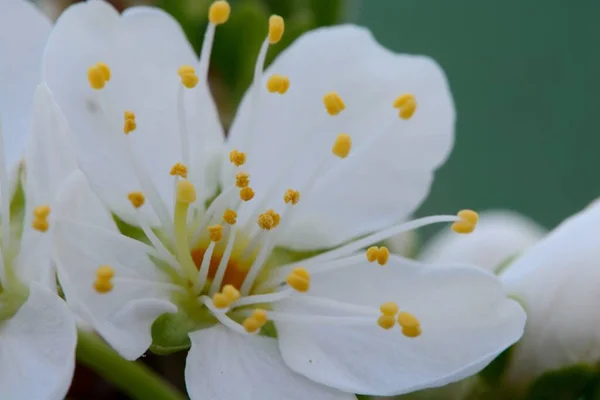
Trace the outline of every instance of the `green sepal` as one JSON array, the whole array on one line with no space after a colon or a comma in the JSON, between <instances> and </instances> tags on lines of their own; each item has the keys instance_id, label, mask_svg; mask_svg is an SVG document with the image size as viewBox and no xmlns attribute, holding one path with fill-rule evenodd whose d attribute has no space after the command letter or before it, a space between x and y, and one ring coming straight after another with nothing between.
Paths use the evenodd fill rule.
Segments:
<instances>
[{"instance_id":1,"label":"green sepal","mask_svg":"<svg viewBox=\"0 0 600 400\"><path fill-rule=\"evenodd\" d=\"M154 353L160 355L165 355L180 351L186 350L190 348L191 344L188 333L197 329L197 326L187 315L179 313L166 313L160 316L153 324L151 328L151 332L153 341L150 350Z\"/></svg>"}]
</instances>

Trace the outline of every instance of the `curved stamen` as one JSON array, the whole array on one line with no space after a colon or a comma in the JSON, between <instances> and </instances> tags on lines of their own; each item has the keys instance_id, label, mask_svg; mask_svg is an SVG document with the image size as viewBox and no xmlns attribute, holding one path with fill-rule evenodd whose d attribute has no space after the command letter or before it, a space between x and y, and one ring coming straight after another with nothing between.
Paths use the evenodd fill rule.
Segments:
<instances>
[{"instance_id":1,"label":"curved stamen","mask_svg":"<svg viewBox=\"0 0 600 400\"><path fill-rule=\"evenodd\" d=\"M225 251L224 252L211 285L209 292L211 296L218 292L220 288L227 269L230 257L233 250L233 246L235 242L235 238L236 232L234 227L229 227L229 236Z\"/></svg>"}]
</instances>

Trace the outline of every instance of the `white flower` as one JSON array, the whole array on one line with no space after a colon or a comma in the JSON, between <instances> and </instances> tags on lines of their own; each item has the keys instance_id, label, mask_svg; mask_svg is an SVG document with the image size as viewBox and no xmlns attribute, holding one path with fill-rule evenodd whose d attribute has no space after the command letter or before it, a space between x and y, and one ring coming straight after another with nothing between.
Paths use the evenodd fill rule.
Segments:
<instances>
[{"instance_id":1,"label":"white flower","mask_svg":"<svg viewBox=\"0 0 600 400\"><path fill-rule=\"evenodd\" d=\"M600 359L600 316L597 311L600 303L600 270L597 265L600 254L597 238L600 233L600 203L596 202L565 221L535 246L521 256L507 269L502 278L509 292L516 295L527 311L528 319L524 336L514 349L507 378L512 385L521 389L544 372L578 364L596 365Z\"/></svg>"},{"instance_id":2,"label":"white flower","mask_svg":"<svg viewBox=\"0 0 600 400\"><path fill-rule=\"evenodd\" d=\"M454 110L444 75L428 58L393 54L377 44L366 30L351 26L322 29L304 35L263 74L263 62L270 43L275 44L283 32L283 19L274 16L257 61L255 81L243 101L226 143L205 81L215 26L226 21L230 7L223 1L213 3L201 58L197 61L177 23L165 13L151 8L132 8L121 16L105 2L92 1L70 7L61 17L48 43L45 63L47 80L72 126L83 175L73 174L57 209L56 246L60 280L69 302L125 358L136 359L152 345L151 325L156 335L182 332L192 343L186 366L186 383L191 398L244 399L352 399L351 393L396 394L444 384L475 373L521 336L525 315L517 303L506 298L498 281L488 273L470 267L446 266L424 268L416 262L390 255L386 248L364 248L392 236L433 222L455 222L455 229L467 232L474 228L476 213L433 217L394 225L417 207L428 192L434 169L447 158L453 139ZM120 234L109 214L101 215L91 188L118 217L145 231L145 242ZM281 248L312 251L340 246L300 261L281 259L299 256ZM276 328L277 340L266 335Z\"/></svg>"},{"instance_id":3,"label":"white flower","mask_svg":"<svg viewBox=\"0 0 600 400\"><path fill-rule=\"evenodd\" d=\"M543 228L528 218L514 212L497 210L481 213L477 228L471 235L459 235L454 232L445 230L441 231L429 240L422 249L419 258L422 262L433 263L460 263L477 266L496 273L507 262L525 250L532 246L542 238L545 232Z\"/></svg>"}]
</instances>

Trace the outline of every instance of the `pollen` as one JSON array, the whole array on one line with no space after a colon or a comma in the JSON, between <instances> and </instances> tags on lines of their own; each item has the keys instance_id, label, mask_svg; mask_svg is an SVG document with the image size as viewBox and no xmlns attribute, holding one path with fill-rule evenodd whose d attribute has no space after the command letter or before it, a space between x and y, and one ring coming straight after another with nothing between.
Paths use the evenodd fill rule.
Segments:
<instances>
[{"instance_id":1,"label":"pollen","mask_svg":"<svg viewBox=\"0 0 600 400\"><path fill-rule=\"evenodd\" d=\"M334 116L338 114L345 109L345 105L342 99L337 92L328 92L323 98L323 102L327 111L330 115Z\"/></svg>"},{"instance_id":2,"label":"pollen","mask_svg":"<svg viewBox=\"0 0 600 400\"><path fill-rule=\"evenodd\" d=\"M226 223L230 225L234 225L237 221L237 214L234 210L230 209L226 209L223 214L222 220L226 222Z\"/></svg>"},{"instance_id":3,"label":"pollen","mask_svg":"<svg viewBox=\"0 0 600 400\"><path fill-rule=\"evenodd\" d=\"M300 196L300 192L296 190L290 189L289 189L285 192L284 197L284 202L287 204L291 203L293 205L297 204L299 202Z\"/></svg>"},{"instance_id":4,"label":"pollen","mask_svg":"<svg viewBox=\"0 0 600 400\"><path fill-rule=\"evenodd\" d=\"M178 180L176 188L176 198L177 202L183 203L185 204L189 204L193 203L196 199L196 192L195 187L190 181L186 180Z\"/></svg>"},{"instance_id":5,"label":"pollen","mask_svg":"<svg viewBox=\"0 0 600 400\"><path fill-rule=\"evenodd\" d=\"M242 188L239 193L240 197L243 201L249 201L253 198L255 194L252 188L248 186L243 188Z\"/></svg>"},{"instance_id":6,"label":"pollen","mask_svg":"<svg viewBox=\"0 0 600 400\"><path fill-rule=\"evenodd\" d=\"M373 262L377 261L377 263L381 265L385 265L388 261L390 253L387 247L383 246L382 247L372 246L366 252L366 257L369 262Z\"/></svg>"},{"instance_id":7,"label":"pollen","mask_svg":"<svg viewBox=\"0 0 600 400\"><path fill-rule=\"evenodd\" d=\"M266 214L270 215L273 220L274 225L273 228L277 227L279 224L281 219L280 214L276 213L273 209L270 209L266 211Z\"/></svg>"},{"instance_id":8,"label":"pollen","mask_svg":"<svg viewBox=\"0 0 600 400\"><path fill-rule=\"evenodd\" d=\"M393 107L398 109L400 118L407 120L411 118L416 110L417 105L416 100L414 95L410 94L405 94L398 97L393 103Z\"/></svg>"},{"instance_id":9,"label":"pollen","mask_svg":"<svg viewBox=\"0 0 600 400\"><path fill-rule=\"evenodd\" d=\"M229 19L231 8L227 1L220 0L218 1L214 1L211 5L209 9L209 19L210 23L217 25L224 24Z\"/></svg>"},{"instance_id":10,"label":"pollen","mask_svg":"<svg viewBox=\"0 0 600 400\"><path fill-rule=\"evenodd\" d=\"M332 147L333 154L341 158L346 158L349 154L351 149L352 143L351 138L348 134L341 133L337 137Z\"/></svg>"},{"instance_id":11,"label":"pollen","mask_svg":"<svg viewBox=\"0 0 600 400\"><path fill-rule=\"evenodd\" d=\"M223 235L223 226L219 224L215 224L215 225L210 226L207 228L209 235L210 240L214 242L217 242L221 240Z\"/></svg>"},{"instance_id":12,"label":"pollen","mask_svg":"<svg viewBox=\"0 0 600 400\"><path fill-rule=\"evenodd\" d=\"M478 214L472 210L462 210L456 214L460 219L459 221L455 222L451 225L451 229L457 233L466 234L473 232L475 228L479 218Z\"/></svg>"},{"instance_id":13,"label":"pollen","mask_svg":"<svg viewBox=\"0 0 600 400\"><path fill-rule=\"evenodd\" d=\"M387 330L391 329L395 324L396 323L396 319L392 316L385 315L381 315L378 319L377 322L380 327Z\"/></svg>"},{"instance_id":14,"label":"pollen","mask_svg":"<svg viewBox=\"0 0 600 400\"><path fill-rule=\"evenodd\" d=\"M277 15L272 15L269 19L269 29L268 38L270 44L274 44L278 43L281 39L283 35L285 29L285 25L284 21L282 17Z\"/></svg>"},{"instance_id":15,"label":"pollen","mask_svg":"<svg viewBox=\"0 0 600 400\"><path fill-rule=\"evenodd\" d=\"M408 312L400 312L397 317L397 321L402 329L402 332L405 336L413 338L418 336L421 334L420 321L412 314Z\"/></svg>"},{"instance_id":16,"label":"pollen","mask_svg":"<svg viewBox=\"0 0 600 400\"><path fill-rule=\"evenodd\" d=\"M229 307L232 302L231 299L224 294L219 292L220 293L215 293L212 298L213 305L217 308L222 309Z\"/></svg>"},{"instance_id":17,"label":"pollen","mask_svg":"<svg viewBox=\"0 0 600 400\"><path fill-rule=\"evenodd\" d=\"M386 302L380 305L380 310L383 315L387 316L391 316L393 317L398 313L399 309L398 305L394 302Z\"/></svg>"},{"instance_id":18,"label":"pollen","mask_svg":"<svg viewBox=\"0 0 600 400\"><path fill-rule=\"evenodd\" d=\"M255 320L264 325L267 321L268 319L268 315L266 310L262 309L255 309L252 314L252 316Z\"/></svg>"},{"instance_id":19,"label":"pollen","mask_svg":"<svg viewBox=\"0 0 600 400\"><path fill-rule=\"evenodd\" d=\"M189 65L182 65L178 70L178 74L180 78L183 85L187 88L191 89L195 87L198 83L199 79L193 67Z\"/></svg>"},{"instance_id":20,"label":"pollen","mask_svg":"<svg viewBox=\"0 0 600 400\"><path fill-rule=\"evenodd\" d=\"M274 93L285 94L289 88L290 82L288 77L276 74L273 74L268 80L266 85L267 89L270 93Z\"/></svg>"},{"instance_id":21,"label":"pollen","mask_svg":"<svg viewBox=\"0 0 600 400\"><path fill-rule=\"evenodd\" d=\"M241 295L238 289L236 289L233 285L229 284L223 287L222 292L231 302L237 301L241 296Z\"/></svg>"},{"instance_id":22,"label":"pollen","mask_svg":"<svg viewBox=\"0 0 600 400\"><path fill-rule=\"evenodd\" d=\"M49 222L45 219L37 219L37 218L32 221L32 228L40 232L44 232L48 231L49 227Z\"/></svg>"},{"instance_id":23,"label":"pollen","mask_svg":"<svg viewBox=\"0 0 600 400\"><path fill-rule=\"evenodd\" d=\"M238 172L236 175L236 186L240 188L244 188L248 186L250 182L249 178L249 174L245 172Z\"/></svg>"},{"instance_id":24,"label":"pollen","mask_svg":"<svg viewBox=\"0 0 600 400\"><path fill-rule=\"evenodd\" d=\"M49 215L51 210L49 206L47 205L41 205L34 208L33 213L35 218L47 218Z\"/></svg>"},{"instance_id":25,"label":"pollen","mask_svg":"<svg viewBox=\"0 0 600 400\"><path fill-rule=\"evenodd\" d=\"M96 277L93 286L97 293L104 294L110 292L113 288L112 278L114 277L115 273L114 269L109 265L102 265L96 269Z\"/></svg>"},{"instance_id":26,"label":"pollen","mask_svg":"<svg viewBox=\"0 0 600 400\"><path fill-rule=\"evenodd\" d=\"M137 127L135 113L131 111L125 111L124 114L124 123L123 130L125 134L128 134L134 131Z\"/></svg>"},{"instance_id":27,"label":"pollen","mask_svg":"<svg viewBox=\"0 0 600 400\"><path fill-rule=\"evenodd\" d=\"M47 219L49 215L51 210L48 205L42 205L34 208L33 213L34 217L32 223L32 228L41 232L46 232L49 228L49 224Z\"/></svg>"},{"instance_id":28,"label":"pollen","mask_svg":"<svg viewBox=\"0 0 600 400\"><path fill-rule=\"evenodd\" d=\"M188 173L188 169L187 168L183 163L177 162L179 163L174 164L171 169L170 171L170 175L175 176L179 176L183 178L187 178Z\"/></svg>"},{"instance_id":29,"label":"pollen","mask_svg":"<svg viewBox=\"0 0 600 400\"><path fill-rule=\"evenodd\" d=\"M129 192L128 197L129 200L135 209L140 208L145 202L145 197L143 193L139 191Z\"/></svg>"},{"instance_id":30,"label":"pollen","mask_svg":"<svg viewBox=\"0 0 600 400\"><path fill-rule=\"evenodd\" d=\"M104 88L106 83L110 80L111 76L111 71L108 65L104 63L100 62L88 68L88 80L91 88L96 90L100 90Z\"/></svg>"},{"instance_id":31,"label":"pollen","mask_svg":"<svg viewBox=\"0 0 600 400\"><path fill-rule=\"evenodd\" d=\"M248 333L255 333L263 327L266 322L263 322L259 320L253 316L250 316L243 321L242 325Z\"/></svg>"},{"instance_id":32,"label":"pollen","mask_svg":"<svg viewBox=\"0 0 600 400\"><path fill-rule=\"evenodd\" d=\"M231 163L232 163L237 167L238 167L244 164L246 160L246 155L244 152L240 152L236 150L232 150L229 154L229 158Z\"/></svg>"},{"instance_id":33,"label":"pollen","mask_svg":"<svg viewBox=\"0 0 600 400\"><path fill-rule=\"evenodd\" d=\"M270 230L274 228L275 227L275 223L273 218L269 213L265 212L265 213L260 214L257 219L257 222L260 228L266 230Z\"/></svg>"},{"instance_id":34,"label":"pollen","mask_svg":"<svg viewBox=\"0 0 600 400\"><path fill-rule=\"evenodd\" d=\"M289 286L296 290L300 292L307 292L310 287L310 273L306 269L301 267L298 267L293 269L291 273L287 276L286 281Z\"/></svg>"}]
</instances>

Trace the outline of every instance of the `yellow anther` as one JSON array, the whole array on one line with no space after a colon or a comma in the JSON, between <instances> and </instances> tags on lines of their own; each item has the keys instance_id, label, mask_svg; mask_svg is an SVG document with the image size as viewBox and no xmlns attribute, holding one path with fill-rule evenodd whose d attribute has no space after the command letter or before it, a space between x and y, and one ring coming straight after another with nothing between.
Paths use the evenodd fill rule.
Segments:
<instances>
[{"instance_id":1,"label":"yellow anther","mask_svg":"<svg viewBox=\"0 0 600 400\"><path fill-rule=\"evenodd\" d=\"M229 284L223 287L222 292L231 302L237 301L241 296L241 295L238 289L236 289L233 285Z\"/></svg>"},{"instance_id":2,"label":"yellow anther","mask_svg":"<svg viewBox=\"0 0 600 400\"><path fill-rule=\"evenodd\" d=\"M104 294L109 292L113 289L113 285L111 281L109 280L95 280L93 286L95 290L95 291L101 294Z\"/></svg>"},{"instance_id":3,"label":"yellow anther","mask_svg":"<svg viewBox=\"0 0 600 400\"><path fill-rule=\"evenodd\" d=\"M340 133L337 137L332 147L333 154L341 158L346 158L350 152L352 144L351 138L348 134Z\"/></svg>"},{"instance_id":4,"label":"yellow anther","mask_svg":"<svg viewBox=\"0 0 600 400\"><path fill-rule=\"evenodd\" d=\"M377 256L377 262L381 265L385 265L389 259L390 253L387 247L383 246L379 248Z\"/></svg>"},{"instance_id":5,"label":"yellow anther","mask_svg":"<svg viewBox=\"0 0 600 400\"><path fill-rule=\"evenodd\" d=\"M234 210L228 209L226 209L223 214L222 220L226 222L226 223L230 225L234 225L237 221L237 214Z\"/></svg>"},{"instance_id":6,"label":"yellow anther","mask_svg":"<svg viewBox=\"0 0 600 400\"><path fill-rule=\"evenodd\" d=\"M273 220L273 228L277 227L279 225L281 217L280 218L280 214L276 213L273 209L270 209L266 211L266 214L270 215Z\"/></svg>"},{"instance_id":7,"label":"yellow anther","mask_svg":"<svg viewBox=\"0 0 600 400\"><path fill-rule=\"evenodd\" d=\"M240 188L244 188L248 186L250 182L249 178L249 174L245 172L238 172L236 175L236 186Z\"/></svg>"},{"instance_id":8,"label":"yellow anther","mask_svg":"<svg viewBox=\"0 0 600 400\"><path fill-rule=\"evenodd\" d=\"M183 178L187 178L188 172L188 170L185 164L179 162L175 164L174 164L171 169L170 171L170 175L175 176L179 176Z\"/></svg>"},{"instance_id":9,"label":"yellow anther","mask_svg":"<svg viewBox=\"0 0 600 400\"><path fill-rule=\"evenodd\" d=\"M300 292L307 292L310 287L310 273L306 269L301 267L297 267L287 276L286 281L289 286L296 290Z\"/></svg>"},{"instance_id":10,"label":"yellow anther","mask_svg":"<svg viewBox=\"0 0 600 400\"><path fill-rule=\"evenodd\" d=\"M268 36L270 44L274 44L278 43L281 39L283 35L285 29L285 25L284 21L282 17L277 15L271 15L269 19L269 31Z\"/></svg>"},{"instance_id":11,"label":"yellow anther","mask_svg":"<svg viewBox=\"0 0 600 400\"><path fill-rule=\"evenodd\" d=\"M248 333L254 333L258 331L264 324L252 316L247 318L243 321L242 325Z\"/></svg>"},{"instance_id":12,"label":"yellow anther","mask_svg":"<svg viewBox=\"0 0 600 400\"><path fill-rule=\"evenodd\" d=\"M104 88L105 84L110 80L111 74L110 68L104 63L100 62L88 68L88 79L90 86L94 89L99 90Z\"/></svg>"},{"instance_id":13,"label":"yellow anther","mask_svg":"<svg viewBox=\"0 0 600 400\"><path fill-rule=\"evenodd\" d=\"M33 228L38 231L42 232L46 232L49 228L49 224L46 218L35 218L32 222L32 228Z\"/></svg>"},{"instance_id":14,"label":"yellow anther","mask_svg":"<svg viewBox=\"0 0 600 400\"><path fill-rule=\"evenodd\" d=\"M178 75L180 76L182 84L189 89L194 88L197 84L199 80L198 76L196 74L195 70L192 66L188 65L184 65L178 69Z\"/></svg>"},{"instance_id":15,"label":"yellow anther","mask_svg":"<svg viewBox=\"0 0 600 400\"><path fill-rule=\"evenodd\" d=\"M404 335L408 337L413 338L420 336L422 332L420 327L416 327L414 328L402 328L401 330Z\"/></svg>"},{"instance_id":16,"label":"yellow anther","mask_svg":"<svg viewBox=\"0 0 600 400\"><path fill-rule=\"evenodd\" d=\"M366 257L369 262L373 262L377 260L377 257L379 252L379 248L375 246L371 246L366 252Z\"/></svg>"},{"instance_id":17,"label":"yellow anther","mask_svg":"<svg viewBox=\"0 0 600 400\"><path fill-rule=\"evenodd\" d=\"M131 119L135 120L135 113L132 111L125 111L124 114L124 120Z\"/></svg>"},{"instance_id":18,"label":"yellow anther","mask_svg":"<svg viewBox=\"0 0 600 400\"><path fill-rule=\"evenodd\" d=\"M213 305L217 308L221 309L229 307L232 302L232 300L224 294L219 292L220 293L215 293L212 298Z\"/></svg>"},{"instance_id":19,"label":"yellow anther","mask_svg":"<svg viewBox=\"0 0 600 400\"><path fill-rule=\"evenodd\" d=\"M136 126L135 113L131 111L125 111L124 114L124 126L123 130L125 134L128 134L136 129L137 125Z\"/></svg>"},{"instance_id":20,"label":"yellow anther","mask_svg":"<svg viewBox=\"0 0 600 400\"><path fill-rule=\"evenodd\" d=\"M392 328L395 325L396 321L394 317L395 316L381 315L378 319L377 324L382 328L388 330Z\"/></svg>"},{"instance_id":21,"label":"yellow anther","mask_svg":"<svg viewBox=\"0 0 600 400\"><path fill-rule=\"evenodd\" d=\"M270 230L274 228L275 223L273 217L268 213L267 212L260 214L258 217L257 222L260 228L266 230Z\"/></svg>"},{"instance_id":22,"label":"yellow anther","mask_svg":"<svg viewBox=\"0 0 600 400\"><path fill-rule=\"evenodd\" d=\"M106 280L110 279L114 277L115 273L114 268L109 265L102 265L96 269L96 277L97 279Z\"/></svg>"},{"instance_id":23,"label":"yellow anther","mask_svg":"<svg viewBox=\"0 0 600 400\"><path fill-rule=\"evenodd\" d=\"M289 88L290 84L289 78L278 74L273 74L268 80L266 85L268 92L274 93L285 94Z\"/></svg>"},{"instance_id":24,"label":"yellow anther","mask_svg":"<svg viewBox=\"0 0 600 400\"><path fill-rule=\"evenodd\" d=\"M333 116L338 114L345 109L345 105L341 97L335 92L329 92L323 97L323 101L326 109L329 114Z\"/></svg>"},{"instance_id":25,"label":"yellow anther","mask_svg":"<svg viewBox=\"0 0 600 400\"><path fill-rule=\"evenodd\" d=\"M413 314L406 312L400 312L398 315L397 320L402 329L403 334L408 337L418 337L421 333L420 322Z\"/></svg>"},{"instance_id":26,"label":"yellow anther","mask_svg":"<svg viewBox=\"0 0 600 400\"><path fill-rule=\"evenodd\" d=\"M380 310L383 315L387 316L391 316L393 317L398 313L399 309L398 305L394 302L386 302L380 305Z\"/></svg>"},{"instance_id":27,"label":"yellow anther","mask_svg":"<svg viewBox=\"0 0 600 400\"><path fill-rule=\"evenodd\" d=\"M238 167L244 164L246 160L246 155L244 152L240 152L236 150L232 150L229 154L229 158L231 163Z\"/></svg>"},{"instance_id":28,"label":"yellow anther","mask_svg":"<svg viewBox=\"0 0 600 400\"><path fill-rule=\"evenodd\" d=\"M255 194L252 188L248 186L241 189L240 190L239 195L240 193L240 198L244 201L249 201L253 198Z\"/></svg>"},{"instance_id":29,"label":"yellow anther","mask_svg":"<svg viewBox=\"0 0 600 400\"><path fill-rule=\"evenodd\" d=\"M108 81L110 81L111 77L111 70L109 66L105 63L101 62L99 62L96 64L96 68L100 70L102 72L104 80L107 82Z\"/></svg>"},{"instance_id":30,"label":"yellow anther","mask_svg":"<svg viewBox=\"0 0 600 400\"><path fill-rule=\"evenodd\" d=\"M42 205L34 208L33 213L35 218L38 219L43 219L48 217L50 213L51 209L48 205Z\"/></svg>"},{"instance_id":31,"label":"yellow anther","mask_svg":"<svg viewBox=\"0 0 600 400\"><path fill-rule=\"evenodd\" d=\"M478 214L474 211L470 210L462 210L456 214L460 219L459 221L455 222L451 225L451 229L457 233L466 234L473 232L475 228L479 218Z\"/></svg>"},{"instance_id":32,"label":"yellow anther","mask_svg":"<svg viewBox=\"0 0 600 400\"><path fill-rule=\"evenodd\" d=\"M185 204L189 204L193 203L196 199L196 192L195 187L190 181L182 179L177 182L176 191L176 198L177 202L183 203Z\"/></svg>"},{"instance_id":33,"label":"yellow anther","mask_svg":"<svg viewBox=\"0 0 600 400\"><path fill-rule=\"evenodd\" d=\"M393 103L393 107L399 109L399 116L403 119L407 120L410 119L416 110L417 105L416 100L414 95L410 94L405 94L398 97Z\"/></svg>"},{"instance_id":34,"label":"yellow anther","mask_svg":"<svg viewBox=\"0 0 600 400\"><path fill-rule=\"evenodd\" d=\"M209 235L210 240L214 242L217 242L221 240L223 235L223 226L219 224L215 224L215 225L210 226L207 228Z\"/></svg>"},{"instance_id":35,"label":"yellow anther","mask_svg":"<svg viewBox=\"0 0 600 400\"><path fill-rule=\"evenodd\" d=\"M129 200L135 209L140 208L145 202L145 197L143 193L139 191L129 192L128 197Z\"/></svg>"},{"instance_id":36,"label":"yellow anther","mask_svg":"<svg viewBox=\"0 0 600 400\"><path fill-rule=\"evenodd\" d=\"M227 1L220 0L218 1L214 1L211 5L209 9L209 21L215 25L224 24L229 19L231 8Z\"/></svg>"},{"instance_id":37,"label":"yellow anther","mask_svg":"<svg viewBox=\"0 0 600 400\"><path fill-rule=\"evenodd\" d=\"M268 315L266 310L262 309L255 309L252 314L252 316L255 320L264 325L267 321L268 319Z\"/></svg>"},{"instance_id":38,"label":"yellow anther","mask_svg":"<svg viewBox=\"0 0 600 400\"><path fill-rule=\"evenodd\" d=\"M288 189L285 193L284 196L284 202L287 204L291 203L293 205L297 204L299 202L300 196L300 192L292 189Z\"/></svg>"}]
</instances>

